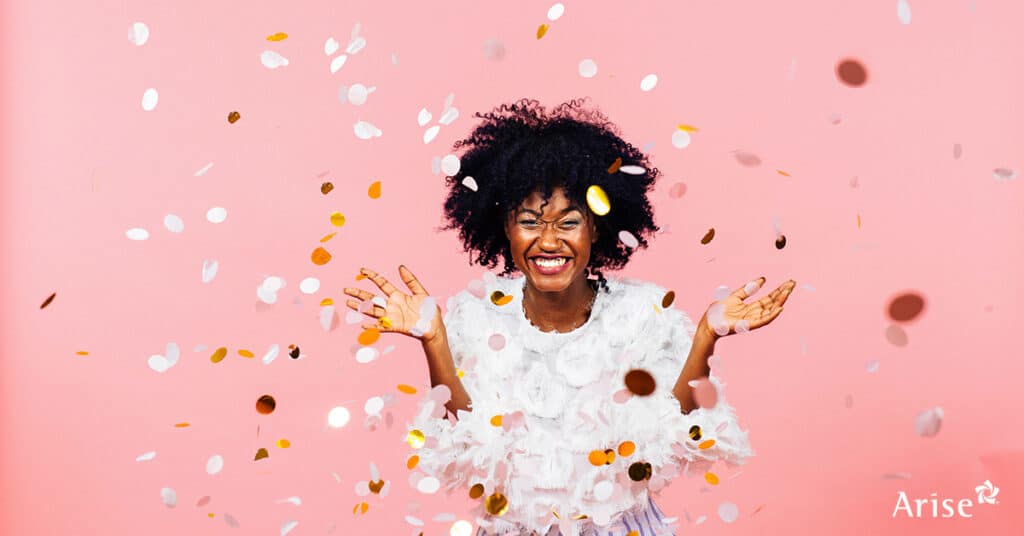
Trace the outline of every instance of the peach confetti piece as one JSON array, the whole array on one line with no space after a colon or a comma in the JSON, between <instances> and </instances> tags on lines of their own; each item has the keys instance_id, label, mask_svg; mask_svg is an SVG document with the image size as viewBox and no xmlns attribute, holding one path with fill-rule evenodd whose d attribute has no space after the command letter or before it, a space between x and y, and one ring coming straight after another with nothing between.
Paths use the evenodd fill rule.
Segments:
<instances>
[{"instance_id":1,"label":"peach confetti piece","mask_svg":"<svg viewBox=\"0 0 1024 536\"><path fill-rule=\"evenodd\" d=\"M332 256L327 250L322 247L318 247L311 253L311 259L314 264L323 266L321 265L327 264L331 260Z\"/></svg>"},{"instance_id":2,"label":"peach confetti piece","mask_svg":"<svg viewBox=\"0 0 1024 536\"><path fill-rule=\"evenodd\" d=\"M382 192L381 191L382 186L380 181L374 181L370 186L368 190L368 194L371 199L376 199L380 198Z\"/></svg>"},{"instance_id":3,"label":"peach confetti piece","mask_svg":"<svg viewBox=\"0 0 1024 536\"><path fill-rule=\"evenodd\" d=\"M546 34L549 27L547 24L541 24L538 28L536 33L536 37L538 40L540 39Z\"/></svg>"}]
</instances>

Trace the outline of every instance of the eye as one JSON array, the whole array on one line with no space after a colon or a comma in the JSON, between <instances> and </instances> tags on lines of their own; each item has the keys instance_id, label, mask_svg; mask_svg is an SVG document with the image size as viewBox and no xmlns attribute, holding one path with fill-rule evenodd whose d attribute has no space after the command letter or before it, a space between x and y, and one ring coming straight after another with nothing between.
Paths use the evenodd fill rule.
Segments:
<instances>
[{"instance_id":1,"label":"eye","mask_svg":"<svg viewBox=\"0 0 1024 536\"><path fill-rule=\"evenodd\" d=\"M562 228L568 230L574 229L580 223L576 220L569 220L564 222L559 226Z\"/></svg>"},{"instance_id":2,"label":"eye","mask_svg":"<svg viewBox=\"0 0 1024 536\"><path fill-rule=\"evenodd\" d=\"M527 228L532 228L536 226L537 225L537 221L536 220L524 219L525 220L520 220L518 221L519 225L524 227Z\"/></svg>"}]
</instances>

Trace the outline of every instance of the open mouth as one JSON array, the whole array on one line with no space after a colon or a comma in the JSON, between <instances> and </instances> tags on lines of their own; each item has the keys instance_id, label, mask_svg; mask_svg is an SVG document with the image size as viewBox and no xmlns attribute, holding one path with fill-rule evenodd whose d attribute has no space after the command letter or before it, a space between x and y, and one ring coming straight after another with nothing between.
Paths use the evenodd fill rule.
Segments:
<instances>
[{"instance_id":1,"label":"open mouth","mask_svg":"<svg viewBox=\"0 0 1024 536\"><path fill-rule=\"evenodd\" d=\"M531 258L530 261L537 269L541 273L546 275L559 273L565 269L571 261L571 258L565 257L545 257L537 256Z\"/></svg>"}]
</instances>

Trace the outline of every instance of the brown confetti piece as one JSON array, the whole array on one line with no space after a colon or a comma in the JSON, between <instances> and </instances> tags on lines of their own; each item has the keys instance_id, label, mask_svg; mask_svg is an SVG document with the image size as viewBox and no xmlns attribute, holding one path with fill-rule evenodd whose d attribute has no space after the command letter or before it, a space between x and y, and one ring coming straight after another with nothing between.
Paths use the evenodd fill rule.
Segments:
<instances>
[{"instance_id":1,"label":"brown confetti piece","mask_svg":"<svg viewBox=\"0 0 1024 536\"><path fill-rule=\"evenodd\" d=\"M712 485L719 485L719 477L715 474L711 472L706 472L704 477L707 482Z\"/></svg>"},{"instance_id":2,"label":"brown confetti piece","mask_svg":"<svg viewBox=\"0 0 1024 536\"><path fill-rule=\"evenodd\" d=\"M606 449L604 452L606 459L606 464L610 465L610 464L614 462L615 456L615 451L611 449Z\"/></svg>"},{"instance_id":3,"label":"brown confetti piece","mask_svg":"<svg viewBox=\"0 0 1024 536\"><path fill-rule=\"evenodd\" d=\"M419 456L417 455L412 455L407 461L407 468L411 470L415 468L418 464L419 462Z\"/></svg>"},{"instance_id":4,"label":"brown confetti piece","mask_svg":"<svg viewBox=\"0 0 1024 536\"><path fill-rule=\"evenodd\" d=\"M238 350L238 354L242 357L247 358L254 358L254 356L253 352L249 350L241 349L242 350Z\"/></svg>"},{"instance_id":5,"label":"brown confetti piece","mask_svg":"<svg viewBox=\"0 0 1024 536\"><path fill-rule=\"evenodd\" d=\"M286 439L280 439L276 442L276 446L279 448L289 448L291 445L290 441Z\"/></svg>"},{"instance_id":6,"label":"brown confetti piece","mask_svg":"<svg viewBox=\"0 0 1024 536\"><path fill-rule=\"evenodd\" d=\"M334 188L333 184L330 182L323 182L320 189L323 195L326 195L331 192Z\"/></svg>"},{"instance_id":7,"label":"brown confetti piece","mask_svg":"<svg viewBox=\"0 0 1024 536\"><path fill-rule=\"evenodd\" d=\"M345 216L340 212L335 211L330 216L330 220L333 225L339 227L343 226L345 223Z\"/></svg>"},{"instance_id":8,"label":"brown confetti piece","mask_svg":"<svg viewBox=\"0 0 1024 536\"><path fill-rule=\"evenodd\" d=\"M321 307L326 306L333 305L334 303L333 299L329 298L324 298L319 304Z\"/></svg>"},{"instance_id":9,"label":"brown confetti piece","mask_svg":"<svg viewBox=\"0 0 1024 536\"><path fill-rule=\"evenodd\" d=\"M503 421L502 415L494 415L490 420L490 424L493 426L497 427L501 427L502 425L502 419Z\"/></svg>"},{"instance_id":10,"label":"brown confetti piece","mask_svg":"<svg viewBox=\"0 0 1024 536\"><path fill-rule=\"evenodd\" d=\"M715 233L714 228L710 228L701 240L701 244L705 245L711 242L714 237Z\"/></svg>"},{"instance_id":11,"label":"brown confetti piece","mask_svg":"<svg viewBox=\"0 0 1024 536\"><path fill-rule=\"evenodd\" d=\"M712 447L713 447L715 443L715 439L708 439L698 444L698 448L703 449L701 450L708 449Z\"/></svg>"},{"instance_id":12,"label":"brown confetti piece","mask_svg":"<svg viewBox=\"0 0 1024 536\"><path fill-rule=\"evenodd\" d=\"M289 345L290 353L289 351L289 356L293 359L298 359L301 355L299 346L294 345Z\"/></svg>"},{"instance_id":13,"label":"brown confetti piece","mask_svg":"<svg viewBox=\"0 0 1024 536\"><path fill-rule=\"evenodd\" d=\"M226 356L228 351L226 347L219 347L211 356L210 360L214 363L218 363L224 360Z\"/></svg>"},{"instance_id":14,"label":"brown confetti piece","mask_svg":"<svg viewBox=\"0 0 1024 536\"><path fill-rule=\"evenodd\" d=\"M699 425L692 425L689 430L689 436L693 441L698 441L702 438L702 434L701 429Z\"/></svg>"},{"instance_id":15,"label":"brown confetti piece","mask_svg":"<svg viewBox=\"0 0 1024 536\"><path fill-rule=\"evenodd\" d=\"M379 338L380 336L380 331L375 328L367 328L359 334L358 339L357 339L360 345L367 346L374 344Z\"/></svg>"},{"instance_id":16,"label":"brown confetti piece","mask_svg":"<svg viewBox=\"0 0 1024 536\"><path fill-rule=\"evenodd\" d=\"M599 450L592 450L588 456L588 460L592 465L597 466L605 465L607 461L606 452Z\"/></svg>"},{"instance_id":17,"label":"brown confetti piece","mask_svg":"<svg viewBox=\"0 0 1024 536\"><path fill-rule=\"evenodd\" d=\"M923 311L925 304L924 298L920 294L912 292L906 292L893 298L888 307L888 314L891 319L898 322L905 322L910 321L917 317Z\"/></svg>"},{"instance_id":18,"label":"brown confetti piece","mask_svg":"<svg viewBox=\"0 0 1024 536\"><path fill-rule=\"evenodd\" d=\"M764 508L765 504L763 504L759 506L750 514L752 515L756 514Z\"/></svg>"},{"instance_id":19,"label":"brown confetti piece","mask_svg":"<svg viewBox=\"0 0 1024 536\"><path fill-rule=\"evenodd\" d=\"M480 483L476 483L470 488L469 493L469 497L472 499L478 499L484 494L485 490L484 486Z\"/></svg>"},{"instance_id":20,"label":"brown confetti piece","mask_svg":"<svg viewBox=\"0 0 1024 536\"><path fill-rule=\"evenodd\" d=\"M495 290L490 297L492 303L496 305L501 306L505 305L511 302L514 296L510 295L507 295L500 291Z\"/></svg>"},{"instance_id":21,"label":"brown confetti piece","mask_svg":"<svg viewBox=\"0 0 1024 536\"><path fill-rule=\"evenodd\" d=\"M613 174L619 171L622 165L622 157L617 157L615 161L610 165L607 171L609 174Z\"/></svg>"},{"instance_id":22,"label":"brown confetti piece","mask_svg":"<svg viewBox=\"0 0 1024 536\"><path fill-rule=\"evenodd\" d=\"M415 387L409 385L403 384L398 384L397 389L401 392L407 394L416 394L417 390Z\"/></svg>"},{"instance_id":23,"label":"brown confetti piece","mask_svg":"<svg viewBox=\"0 0 1024 536\"><path fill-rule=\"evenodd\" d=\"M649 479L652 474L652 467L650 463L642 462L634 462L628 468L627 473L631 480L638 482Z\"/></svg>"},{"instance_id":24,"label":"brown confetti piece","mask_svg":"<svg viewBox=\"0 0 1024 536\"><path fill-rule=\"evenodd\" d=\"M55 299L56 293L54 293L47 297L44 301L40 306L40 310L48 306Z\"/></svg>"},{"instance_id":25,"label":"brown confetti piece","mask_svg":"<svg viewBox=\"0 0 1024 536\"><path fill-rule=\"evenodd\" d=\"M79 355L84 356L89 354L89 352L87 351L78 351L77 350L76 355Z\"/></svg>"},{"instance_id":26,"label":"brown confetti piece","mask_svg":"<svg viewBox=\"0 0 1024 536\"><path fill-rule=\"evenodd\" d=\"M656 382L652 375L647 371L640 369L633 369L626 373L624 380L625 385L630 392L639 396L647 396L653 393L656 387Z\"/></svg>"},{"instance_id":27,"label":"brown confetti piece","mask_svg":"<svg viewBox=\"0 0 1024 536\"><path fill-rule=\"evenodd\" d=\"M283 32L278 32L271 35L266 38L266 40L275 42L284 40L288 38L288 34Z\"/></svg>"},{"instance_id":28,"label":"brown confetti piece","mask_svg":"<svg viewBox=\"0 0 1024 536\"><path fill-rule=\"evenodd\" d=\"M775 247L780 250L784 248L787 244L787 240L785 235L779 235L775 243Z\"/></svg>"},{"instance_id":29,"label":"brown confetti piece","mask_svg":"<svg viewBox=\"0 0 1024 536\"><path fill-rule=\"evenodd\" d=\"M536 32L536 37L538 40L540 39L546 34L549 27L547 24L541 24L538 28Z\"/></svg>"},{"instance_id":30,"label":"brown confetti piece","mask_svg":"<svg viewBox=\"0 0 1024 536\"><path fill-rule=\"evenodd\" d=\"M322 247L318 247L311 253L311 259L314 264L319 265L323 265L327 263L331 260L332 256L327 250Z\"/></svg>"},{"instance_id":31,"label":"brown confetti piece","mask_svg":"<svg viewBox=\"0 0 1024 536\"><path fill-rule=\"evenodd\" d=\"M633 454L635 450L635 444L631 441L623 441L618 447L618 453L620 456L627 457Z\"/></svg>"},{"instance_id":32,"label":"brown confetti piece","mask_svg":"<svg viewBox=\"0 0 1024 536\"><path fill-rule=\"evenodd\" d=\"M369 197L373 199L379 199L382 193L381 191L382 187L381 181L374 181L368 189L368 193Z\"/></svg>"},{"instance_id":33,"label":"brown confetti piece","mask_svg":"<svg viewBox=\"0 0 1024 536\"><path fill-rule=\"evenodd\" d=\"M178 428L182 428L189 427L190 425L190 423L186 422L180 422L173 425Z\"/></svg>"},{"instance_id":34,"label":"brown confetti piece","mask_svg":"<svg viewBox=\"0 0 1024 536\"><path fill-rule=\"evenodd\" d=\"M408 432L406 439L407 443L414 449L418 449L423 447L425 442L425 437L422 431L415 429Z\"/></svg>"},{"instance_id":35,"label":"brown confetti piece","mask_svg":"<svg viewBox=\"0 0 1024 536\"><path fill-rule=\"evenodd\" d=\"M677 127L678 130L682 130L688 132L697 132L698 128L695 127L690 125L684 124L679 124Z\"/></svg>"},{"instance_id":36,"label":"brown confetti piece","mask_svg":"<svg viewBox=\"0 0 1024 536\"><path fill-rule=\"evenodd\" d=\"M489 514L496 516L500 516L507 512L509 506L507 498L503 494L496 492L488 496L486 500L486 509Z\"/></svg>"},{"instance_id":37,"label":"brown confetti piece","mask_svg":"<svg viewBox=\"0 0 1024 536\"><path fill-rule=\"evenodd\" d=\"M664 296L661 303L662 308L667 308L671 306L674 301L675 295L674 291L670 290Z\"/></svg>"},{"instance_id":38,"label":"brown confetti piece","mask_svg":"<svg viewBox=\"0 0 1024 536\"><path fill-rule=\"evenodd\" d=\"M333 232L326 235L320 239L320 243L324 243L330 240L337 235L337 232Z\"/></svg>"},{"instance_id":39,"label":"brown confetti piece","mask_svg":"<svg viewBox=\"0 0 1024 536\"><path fill-rule=\"evenodd\" d=\"M790 177L788 176L792 176L790 174L782 170L777 170L777 173L783 176Z\"/></svg>"},{"instance_id":40,"label":"brown confetti piece","mask_svg":"<svg viewBox=\"0 0 1024 536\"><path fill-rule=\"evenodd\" d=\"M241 116L239 112L237 111L233 111L228 114L227 120L228 118L229 123L233 124L239 120Z\"/></svg>"},{"instance_id":41,"label":"brown confetti piece","mask_svg":"<svg viewBox=\"0 0 1024 536\"><path fill-rule=\"evenodd\" d=\"M378 480L376 481L372 481L368 482L368 486L370 491L375 494L379 494L384 485L384 480Z\"/></svg>"},{"instance_id":42,"label":"brown confetti piece","mask_svg":"<svg viewBox=\"0 0 1024 536\"><path fill-rule=\"evenodd\" d=\"M256 410L261 414L271 414L276 408L276 401L274 397L270 395L261 395L256 402Z\"/></svg>"},{"instance_id":43,"label":"brown confetti piece","mask_svg":"<svg viewBox=\"0 0 1024 536\"><path fill-rule=\"evenodd\" d=\"M840 61L836 67L836 74L839 80L850 87L858 87L862 85L866 82L868 76L867 71L864 65L856 59L849 58Z\"/></svg>"}]
</instances>

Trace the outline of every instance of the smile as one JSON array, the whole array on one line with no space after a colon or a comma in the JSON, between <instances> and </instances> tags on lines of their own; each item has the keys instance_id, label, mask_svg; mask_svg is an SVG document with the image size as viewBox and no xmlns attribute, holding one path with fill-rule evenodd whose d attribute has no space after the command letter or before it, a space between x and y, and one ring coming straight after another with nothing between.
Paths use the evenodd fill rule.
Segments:
<instances>
[{"instance_id":1,"label":"smile","mask_svg":"<svg viewBox=\"0 0 1024 536\"><path fill-rule=\"evenodd\" d=\"M530 260L540 273L546 275L551 275L559 273L566 269L572 259L564 258L566 257L554 258L533 257Z\"/></svg>"}]
</instances>

